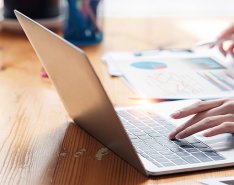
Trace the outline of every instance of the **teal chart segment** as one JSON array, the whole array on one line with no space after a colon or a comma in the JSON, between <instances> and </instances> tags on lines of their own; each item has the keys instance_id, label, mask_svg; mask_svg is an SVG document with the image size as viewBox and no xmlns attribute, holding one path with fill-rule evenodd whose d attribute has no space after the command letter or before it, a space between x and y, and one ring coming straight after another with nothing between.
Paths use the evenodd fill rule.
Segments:
<instances>
[{"instance_id":1,"label":"teal chart segment","mask_svg":"<svg viewBox=\"0 0 234 185\"><path fill-rule=\"evenodd\" d=\"M163 69L167 68L167 65L165 63L159 62L135 62L131 64L131 66L139 69L150 70L156 70Z\"/></svg>"}]
</instances>

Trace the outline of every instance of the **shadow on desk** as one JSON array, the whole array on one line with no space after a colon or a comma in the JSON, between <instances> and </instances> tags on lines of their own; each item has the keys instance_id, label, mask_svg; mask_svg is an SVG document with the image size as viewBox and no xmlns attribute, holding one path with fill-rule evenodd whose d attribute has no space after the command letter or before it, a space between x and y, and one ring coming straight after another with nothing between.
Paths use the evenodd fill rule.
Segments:
<instances>
[{"instance_id":1,"label":"shadow on desk","mask_svg":"<svg viewBox=\"0 0 234 185\"><path fill-rule=\"evenodd\" d=\"M113 153L106 148L91 136L84 131L73 123L70 123L65 135L64 140L61 146L59 157L54 176L53 184L60 185L66 185L64 184L75 185L79 184L86 185L96 185L94 184L102 185L106 184L110 185L125 184L131 185L132 184L140 184L144 183L147 179L132 167Z\"/></svg>"}]
</instances>

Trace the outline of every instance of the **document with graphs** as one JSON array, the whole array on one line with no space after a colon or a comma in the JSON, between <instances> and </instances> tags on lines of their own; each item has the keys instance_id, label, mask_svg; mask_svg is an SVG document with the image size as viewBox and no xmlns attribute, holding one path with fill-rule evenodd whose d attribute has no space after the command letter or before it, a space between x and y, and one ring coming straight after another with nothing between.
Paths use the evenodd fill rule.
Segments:
<instances>
[{"instance_id":1,"label":"document with graphs","mask_svg":"<svg viewBox=\"0 0 234 185\"><path fill-rule=\"evenodd\" d=\"M232 71L222 63L213 57L197 56L183 56L178 57L157 57L145 59L143 58L121 62L121 69L124 77L133 89L137 91L139 95L139 98L156 99L188 99L192 98L209 99L227 97L234 97L234 70L232 74Z\"/></svg>"}]
</instances>

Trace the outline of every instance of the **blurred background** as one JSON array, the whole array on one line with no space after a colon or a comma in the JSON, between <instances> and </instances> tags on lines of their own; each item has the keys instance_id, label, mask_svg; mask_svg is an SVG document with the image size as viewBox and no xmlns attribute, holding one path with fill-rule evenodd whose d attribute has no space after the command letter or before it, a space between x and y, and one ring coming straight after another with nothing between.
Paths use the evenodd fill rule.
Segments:
<instances>
[{"instance_id":1,"label":"blurred background","mask_svg":"<svg viewBox=\"0 0 234 185\"><path fill-rule=\"evenodd\" d=\"M134 17L141 17L152 16L150 17L159 16L230 16L234 15L234 0L104 0L105 4L104 14L105 16L116 17L114 16L121 17L129 16ZM4 6L3 5L3 0L0 0L0 7ZM65 0L60 0L63 1Z\"/></svg>"},{"instance_id":2,"label":"blurred background","mask_svg":"<svg viewBox=\"0 0 234 185\"><path fill-rule=\"evenodd\" d=\"M142 17L149 16L207 16L230 16L234 15L234 0L105 0L106 5L105 14L107 16L138 16Z\"/></svg>"},{"instance_id":3,"label":"blurred background","mask_svg":"<svg viewBox=\"0 0 234 185\"><path fill-rule=\"evenodd\" d=\"M207 40L216 38L221 32L234 22L234 0L103 0L101 4L102 11L101 15L104 15L104 20L106 24L102 24L100 30L104 32L104 37L107 42L104 43L104 50L120 50L114 46L120 44L122 50L132 50L153 49L161 47L191 47L196 42L202 40ZM64 13L67 9L68 0L60 0ZM133 38L131 33L133 29L138 29L138 35ZM122 44L127 39L132 41L132 45L126 46ZM128 29L124 29L123 25L123 21L126 21ZM71 32L80 35L79 30L72 30ZM75 20L73 17L70 21L70 25L74 24ZM0 0L0 9L3 5L3 0ZM98 43L102 41L102 37L96 42L93 43ZM89 34L90 32L86 30L83 34ZM82 21L76 20L77 25ZM72 39L64 37L68 40L72 42ZM74 44L79 45L79 43L74 42ZM158 25L160 25L160 29L158 29Z\"/></svg>"}]
</instances>

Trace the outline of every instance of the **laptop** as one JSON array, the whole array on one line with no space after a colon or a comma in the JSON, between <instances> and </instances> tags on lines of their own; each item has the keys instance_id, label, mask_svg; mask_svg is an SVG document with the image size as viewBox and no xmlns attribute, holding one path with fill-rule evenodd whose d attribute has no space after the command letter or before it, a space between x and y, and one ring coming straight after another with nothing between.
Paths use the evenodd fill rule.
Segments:
<instances>
[{"instance_id":1,"label":"laptop","mask_svg":"<svg viewBox=\"0 0 234 185\"><path fill-rule=\"evenodd\" d=\"M177 122L166 117L166 112L170 112L169 109L178 108L194 103L194 101L177 101L153 105L145 105L134 107L128 107L115 109L90 63L89 60L83 51L34 21L17 11L15 11L16 16L33 47L42 64L46 70L58 93L67 111L76 124L82 128L102 143L120 157L146 176L153 176L199 170L229 166L233 166L234 162L234 144L232 134L227 134L209 139L199 136L199 135L180 140L168 140L168 133L175 129Z\"/></svg>"}]
</instances>

